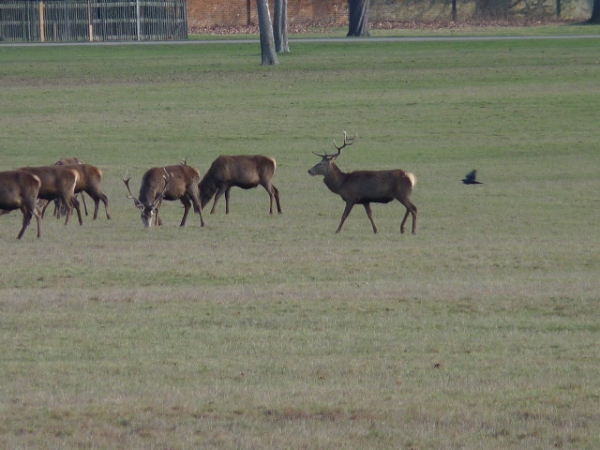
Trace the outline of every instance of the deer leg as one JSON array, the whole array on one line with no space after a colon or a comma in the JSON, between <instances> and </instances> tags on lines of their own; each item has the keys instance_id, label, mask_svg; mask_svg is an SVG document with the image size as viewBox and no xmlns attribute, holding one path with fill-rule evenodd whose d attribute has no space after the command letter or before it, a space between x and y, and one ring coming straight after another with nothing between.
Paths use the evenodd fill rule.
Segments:
<instances>
[{"instance_id":1,"label":"deer leg","mask_svg":"<svg viewBox=\"0 0 600 450\"><path fill-rule=\"evenodd\" d=\"M213 206L210 213L213 214L214 214L218 199L221 197L226 190L224 187L220 187L216 193L214 199ZM227 209L227 204L226 206L226 211Z\"/></svg>"},{"instance_id":2,"label":"deer leg","mask_svg":"<svg viewBox=\"0 0 600 450\"><path fill-rule=\"evenodd\" d=\"M36 219L37 225L37 238L40 238L41 236L41 215L39 211L35 208L34 209L33 213Z\"/></svg>"},{"instance_id":3,"label":"deer leg","mask_svg":"<svg viewBox=\"0 0 600 450\"><path fill-rule=\"evenodd\" d=\"M17 237L17 239L21 239L25 231L25 230L29 224L33 215L29 207L23 206L25 207L22 207L23 218L22 227Z\"/></svg>"},{"instance_id":4,"label":"deer leg","mask_svg":"<svg viewBox=\"0 0 600 450\"><path fill-rule=\"evenodd\" d=\"M47 201L46 202L42 209L42 218L44 215L46 210L50 203L51 202Z\"/></svg>"},{"instance_id":5,"label":"deer leg","mask_svg":"<svg viewBox=\"0 0 600 450\"><path fill-rule=\"evenodd\" d=\"M99 193L101 194L99 197L102 202L103 202L105 209L107 219L109 220L111 219L110 215L108 211L108 200L107 196L103 193Z\"/></svg>"},{"instance_id":6,"label":"deer leg","mask_svg":"<svg viewBox=\"0 0 600 450\"><path fill-rule=\"evenodd\" d=\"M365 209L367 215L372 225L373 231L375 235L378 231L378 230L374 222L372 215L372 211L370 205L370 203L364 203L363 205Z\"/></svg>"},{"instance_id":7,"label":"deer leg","mask_svg":"<svg viewBox=\"0 0 600 450\"><path fill-rule=\"evenodd\" d=\"M336 231L336 234L340 232L344 223L346 219L350 213L355 203L347 202L346 206L344 211L339 225Z\"/></svg>"},{"instance_id":8,"label":"deer leg","mask_svg":"<svg viewBox=\"0 0 600 450\"><path fill-rule=\"evenodd\" d=\"M102 201L104 205L106 213L107 219L111 220L110 219L110 215L108 211L108 198L103 192L99 191L91 191L91 193L87 192L90 197L94 200L95 206L93 220L97 219L99 208L99 202ZM83 193L82 196L83 198Z\"/></svg>"},{"instance_id":9,"label":"deer leg","mask_svg":"<svg viewBox=\"0 0 600 450\"><path fill-rule=\"evenodd\" d=\"M400 229L401 233L403 234L405 230L405 224L410 213L412 216L412 234L415 235L417 234L416 231L417 210L416 206L406 199L407 200L399 200L406 208L406 212L402 221Z\"/></svg>"},{"instance_id":10,"label":"deer leg","mask_svg":"<svg viewBox=\"0 0 600 450\"><path fill-rule=\"evenodd\" d=\"M185 225L187 218L191 205L189 198L185 195L180 198L180 199L184 207L184 213L181 224L179 225L182 227Z\"/></svg>"},{"instance_id":11,"label":"deer leg","mask_svg":"<svg viewBox=\"0 0 600 450\"><path fill-rule=\"evenodd\" d=\"M191 198L193 203L195 212L199 214L200 216L200 221L201 227L205 227L205 223L203 217L201 202L198 197L196 197L192 196Z\"/></svg>"},{"instance_id":12,"label":"deer leg","mask_svg":"<svg viewBox=\"0 0 600 450\"><path fill-rule=\"evenodd\" d=\"M81 225L83 225L82 215L81 214L79 202L75 196L73 196L71 200L73 206L77 212L80 226Z\"/></svg>"},{"instance_id":13,"label":"deer leg","mask_svg":"<svg viewBox=\"0 0 600 450\"><path fill-rule=\"evenodd\" d=\"M84 212L86 216L88 216L88 212L87 207L85 200L85 197L82 191L80 194L76 194L76 196L77 198L77 195L81 195L81 197L84 207Z\"/></svg>"},{"instance_id":14,"label":"deer leg","mask_svg":"<svg viewBox=\"0 0 600 450\"><path fill-rule=\"evenodd\" d=\"M229 214L229 209L230 191L231 187L228 187L225 191L226 210L226 214Z\"/></svg>"},{"instance_id":15,"label":"deer leg","mask_svg":"<svg viewBox=\"0 0 600 450\"><path fill-rule=\"evenodd\" d=\"M279 192L277 188L273 185L272 184L273 194L275 198L278 212L280 215L282 212L281 206L280 203Z\"/></svg>"}]
</instances>

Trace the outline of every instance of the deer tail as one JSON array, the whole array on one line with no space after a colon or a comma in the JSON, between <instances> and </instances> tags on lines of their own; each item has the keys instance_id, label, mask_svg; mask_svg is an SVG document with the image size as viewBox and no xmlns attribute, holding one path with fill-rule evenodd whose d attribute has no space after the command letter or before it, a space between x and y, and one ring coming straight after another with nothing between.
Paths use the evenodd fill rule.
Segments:
<instances>
[{"instance_id":1,"label":"deer tail","mask_svg":"<svg viewBox=\"0 0 600 450\"><path fill-rule=\"evenodd\" d=\"M411 187L414 188L417 183L417 178L414 174L410 172L406 172L406 175L407 177L411 183Z\"/></svg>"}]
</instances>

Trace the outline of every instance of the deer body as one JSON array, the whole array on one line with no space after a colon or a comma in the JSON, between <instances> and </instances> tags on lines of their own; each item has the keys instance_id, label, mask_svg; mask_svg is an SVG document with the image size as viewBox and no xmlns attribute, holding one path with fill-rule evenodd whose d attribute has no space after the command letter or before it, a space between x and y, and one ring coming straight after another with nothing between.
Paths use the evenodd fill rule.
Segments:
<instances>
[{"instance_id":1,"label":"deer body","mask_svg":"<svg viewBox=\"0 0 600 450\"><path fill-rule=\"evenodd\" d=\"M151 227L153 219L157 225L163 225L159 215L159 210L162 200L172 201L180 200L184 207L184 214L180 226L184 226L190 209L192 205L200 215L201 226L205 226L199 197L198 186L200 175L199 171L193 167L183 164L151 168L143 176L138 199L132 195L128 185L129 179L124 180L129 192L129 198L133 199L135 204L141 211L142 221L145 227Z\"/></svg>"},{"instance_id":2,"label":"deer body","mask_svg":"<svg viewBox=\"0 0 600 450\"><path fill-rule=\"evenodd\" d=\"M273 214L273 200L276 201L278 213L282 213L279 197L279 190L271 183L276 169L276 161L272 158L260 155L240 155L234 156L220 155L213 163L199 185L201 203L203 208L214 195L214 201L211 214L215 212L217 202L224 192L226 203L226 214L229 214L229 203L230 191L232 187L239 187L243 189L250 189L262 185L270 196L270 214Z\"/></svg>"},{"instance_id":3,"label":"deer body","mask_svg":"<svg viewBox=\"0 0 600 450\"><path fill-rule=\"evenodd\" d=\"M39 190L38 198L44 200L51 201L55 199L59 199L64 204L67 209L65 224L67 224L74 208L77 212L80 225L83 224L79 203L75 197L75 187L79 178L77 171L66 167L53 165L54 166L28 167L24 167L18 170L26 171L35 175L41 180L41 186Z\"/></svg>"},{"instance_id":4,"label":"deer body","mask_svg":"<svg viewBox=\"0 0 600 450\"><path fill-rule=\"evenodd\" d=\"M92 165L79 163L62 166L77 171L79 177L75 187L75 194L86 192L91 197L95 204L93 220L97 219L100 201L102 201L104 205L107 219L110 219L110 215L108 211L108 198L103 192L101 186L103 175L102 169Z\"/></svg>"},{"instance_id":5,"label":"deer body","mask_svg":"<svg viewBox=\"0 0 600 450\"><path fill-rule=\"evenodd\" d=\"M35 216L37 223L37 237L39 238L41 234L40 214L37 207L37 199L41 184L40 178L30 173L22 171L6 171L0 173L0 210L9 212L13 210L20 209L23 214L23 218L22 227L17 238L21 239L33 216Z\"/></svg>"},{"instance_id":6,"label":"deer body","mask_svg":"<svg viewBox=\"0 0 600 450\"><path fill-rule=\"evenodd\" d=\"M324 175L324 182L331 191L341 196L346 203L346 206L336 233L340 232L344 223L355 204L362 204L371 223L374 234L378 231L372 216L371 203L388 203L396 199L406 207L406 212L401 224L400 231L404 233L405 224L410 213L412 217L412 233L416 235L416 223L417 207L408 199L417 180L414 174L399 169L395 170L369 171L362 170L346 173L340 170L335 163L335 159L339 156L342 148L352 143L353 138L348 138L345 134L343 147L336 147L339 151L335 154L328 154L318 155L323 159L308 171L311 176Z\"/></svg>"}]
</instances>

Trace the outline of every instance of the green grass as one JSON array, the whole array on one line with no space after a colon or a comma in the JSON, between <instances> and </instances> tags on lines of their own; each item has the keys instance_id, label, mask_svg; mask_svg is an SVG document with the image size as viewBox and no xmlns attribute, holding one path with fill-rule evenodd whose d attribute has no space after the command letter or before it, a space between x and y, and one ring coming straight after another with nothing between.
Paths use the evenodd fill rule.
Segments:
<instances>
[{"instance_id":1,"label":"green grass","mask_svg":"<svg viewBox=\"0 0 600 450\"><path fill-rule=\"evenodd\" d=\"M295 43L278 67L262 68L256 44L0 48L0 143L3 170L50 163L70 155L102 167L113 220L86 218L83 227L44 218L40 241L32 227L19 242L20 212L0 217L0 240L3 250L0 274L0 446L4 448L157 448L282 449L597 448L599 444L600 359L598 222L600 218L597 105L600 101L600 55L596 39L475 42ZM186 160L204 173L217 154L262 153L279 161L274 183L280 190L284 215L269 218L266 192L233 190L229 217L224 215L224 199L203 230L196 215L179 229L182 209L172 202L162 208L164 227L145 231L121 180L128 173L135 191L146 168ZM343 129L359 137L338 159L342 170L400 168L414 172L420 180L411 198L419 209L418 236L399 235L400 204L373 207L380 233L374 236L362 207L352 212L340 234L334 233L345 205L307 170L319 160L310 151L333 150L333 138L340 142ZM459 180L474 167L485 185L466 187Z\"/></svg>"}]
</instances>

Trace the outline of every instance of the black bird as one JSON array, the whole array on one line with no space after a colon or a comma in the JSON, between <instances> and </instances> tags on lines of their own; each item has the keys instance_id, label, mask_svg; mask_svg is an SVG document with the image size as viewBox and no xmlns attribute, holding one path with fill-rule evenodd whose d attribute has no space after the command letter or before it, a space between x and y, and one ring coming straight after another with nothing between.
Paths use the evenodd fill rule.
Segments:
<instances>
[{"instance_id":1,"label":"black bird","mask_svg":"<svg viewBox=\"0 0 600 450\"><path fill-rule=\"evenodd\" d=\"M476 180L476 175L477 171L476 170L472 170L472 171L468 173L462 181L465 185L478 184L484 184Z\"/></svg>"}]
</instances>

